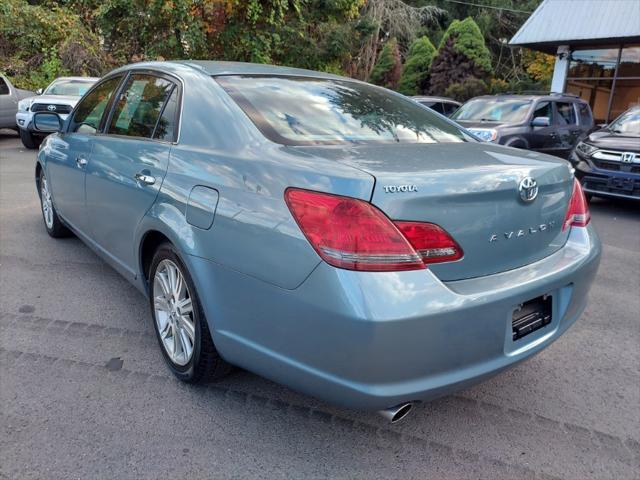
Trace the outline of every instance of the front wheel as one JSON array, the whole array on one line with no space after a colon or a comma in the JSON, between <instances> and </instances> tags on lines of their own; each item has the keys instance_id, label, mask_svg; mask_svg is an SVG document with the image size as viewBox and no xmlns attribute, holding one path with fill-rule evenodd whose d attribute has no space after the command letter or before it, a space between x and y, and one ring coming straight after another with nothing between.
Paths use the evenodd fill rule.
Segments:
<instances>
[{"instance_id":1,"label":"front wheel","mask_svg":"<svg viewBox=\"0 0 640 480\"><path fill-rule=\"evenodd\" d=\"M53 204L51 193L48 181L44 172L41 172L38 181L41 209L46 230L49 235L54 238L59 238L69 236L71 233L67 227L63 224L58 215Z\"/></svg>"},{"instance_id":2,"label":"front wheel","mask_svg":"<svg viewBox=\"0 0 640 480\"><path fill-rule=\"evenodd\" d=\"M19 130L20 137L23 144L27 149L37 149L40 145L42 139L34 135L30 132L21 128Z\"/></svg>"},{"instance_id":3,"label":"front wheel","mask_svg":"<svg viewBox=\"0 0 640 480\"><path fill-rule=\"evenodd\" d=\"M156 335L166 363L175 376L185 382L194 383L221 378L229 372L230 366L220 356L215 348L204 313L196 293L195 287L189 273L172 244L164 243L158 248L152 261L149 278L151 290L150 301Z\"/></svg>"}]
</instances>

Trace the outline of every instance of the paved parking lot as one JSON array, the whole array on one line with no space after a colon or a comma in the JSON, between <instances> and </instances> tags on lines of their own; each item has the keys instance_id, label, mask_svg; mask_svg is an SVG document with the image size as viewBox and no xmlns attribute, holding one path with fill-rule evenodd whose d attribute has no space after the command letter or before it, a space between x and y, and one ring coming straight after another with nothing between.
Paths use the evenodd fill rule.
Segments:
<instances>
[{"instance_id":1,"label":"paved parking lot","mask_svg":"<svg viewBox=\"0 0 640 480\"><path fill-rule=\"evenodd\" d=\"M238 371L224 381L204 387L187 386L173 379L165 368L154 336L146 300L77 239L52 240L43 228L33 181L34 152L24 150L17 137L6 131L0 133L0 479L187 478L311 478L412 479L504 478L637 479L640 471L640 205L596 200L592 205L593 220L605 244L602 263L585 315L565 336L535 358L478 386L416 408L406 420L392 427L376 414L344 410L297 393L247 372Z\"/></svg>"}]
</instances>

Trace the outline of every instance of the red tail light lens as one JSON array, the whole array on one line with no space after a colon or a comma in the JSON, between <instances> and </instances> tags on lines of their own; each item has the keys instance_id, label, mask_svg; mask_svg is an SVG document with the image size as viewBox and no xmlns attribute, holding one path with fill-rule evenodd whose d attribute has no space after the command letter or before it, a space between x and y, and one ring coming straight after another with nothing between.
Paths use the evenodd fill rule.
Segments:
<instances>
[{"instance_id":1,"label":"red tail light lens","mask_svg":"<svg viewBox=\"0 0 640 480\"><path fill-rule=\"evenodd\" d=\"M285 200L292 214L305 236L324 261L336 267L361 271L394 271L423 269L426 256L439 259L430 261L448 261L453 253L447 248L456 243L437 225L408 222L399 222L395 224L378 209L369 203L358 199L299 189L289 188L285 193ZM431 243L427 240L419 238L421 234L433 239L444 236L448 239L447 243ZM446 250L446 255L436 251L441 248ZM409 233L401 232L404 228Z\"/></svg>"},{"instance_id":2,"label":"red tail light lens","mask_svg":"<svg viewBox=\"0 0 640 480\"><path fill-rule=\"evenodd\" d=\"M572 226L581 227L585 227L590 221L590 214L587 201L579 181L574 179L573 189L567 212L563 223L562 230L564 231Z\"/></svg>"},{"instance_id":3,"label":"red tail light lens","mask_svg":"<svg viewBox=\"0 0 640 480\"><path fill-rule=\"evenodd\" d=\"M395 222L396 225L418 253L425 264L459 260L464 255L460 247L446 231L436 224L416 222Z\"/></svg>"},{"instance_id":4,"label":"red tail light lens","mask_svg":"<svg viewBox=\"0 0 640 480\"><path fill-rule=\"evenodd\" d=\"M423 269L424 265L418 255L409 243L385 215L367 202L352 198L290 188L285 193L286 203L304 234L321 257L329 264L341 268L363 271L390 271Z\"/></svg>"}]
</instances>

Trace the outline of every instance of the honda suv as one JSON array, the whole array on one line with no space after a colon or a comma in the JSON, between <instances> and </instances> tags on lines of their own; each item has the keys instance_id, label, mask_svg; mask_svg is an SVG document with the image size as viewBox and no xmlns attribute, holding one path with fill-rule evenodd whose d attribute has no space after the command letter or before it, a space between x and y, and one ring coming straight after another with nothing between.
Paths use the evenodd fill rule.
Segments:
<instances>
[{"instance_id":1,"label":"honda suv","mask_svg":"<svg viewBox=\"0 0 640 480\"><path fill-rule=\"evenodd\" d=\"M532 150L567 158L576 144L592 130L594 125L591 109L588 104L576 96L564 94L530 95L510 95L479 96L468 101L455 112L452 118L482 140L508 146Z\"/></svg>"},{"instance_id":2,"label":"honda suv","mask_svg":"<svg viewBox=\"0 0 640 480\"><path fill-rule=\"evenodd\" d=\"M576 177L582 182L586 195L591 196L613 197L640 200L640 105L626 111L609 125L591 134L577 145L570 159L576 170Z\"/></svg>"}]
</instances>

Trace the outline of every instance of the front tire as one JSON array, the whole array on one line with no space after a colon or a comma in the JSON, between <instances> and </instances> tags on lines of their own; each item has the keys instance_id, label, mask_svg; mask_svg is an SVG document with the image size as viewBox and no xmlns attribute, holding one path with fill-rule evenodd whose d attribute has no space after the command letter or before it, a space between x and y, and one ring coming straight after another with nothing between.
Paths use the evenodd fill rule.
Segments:
<instances>
[{"instance_id":1,"label":"front tire","mask_svg":"<svg viewBox=\"0 0 640 480\"><path fill-rule=\"evenodd\" d=\"M52 238L60 238L70 236L71 234L70 230L63 224L56 212L52 199L48 181L43 171L41 171L38 180L38 192L39 194L44 224L47 232Z\"/></svg>"},{"instance_id":2,"label":"front tire","mask_svg":"<svg viewBox=\"0 0 640 480\"><path fill-rule=\"evenodd\" d=\"M34 135L30 132L21 128L19 130L20 137L23 144L27 149L37 149L41 145L42 139Z\"/></svg>"},{"instance_id":3,"label":"front tire","mask_svg":"<svg viewBox=\"0 0 640 480\"><path fill-rule=\"evenodd\" d=\"M172 244L163 242L158 248L152 261L149 275L150 295L150 304L156 336L167 366L178 379L190 383L196 383L223 378L230 370L230 365L221 358L214 345L195 287L187 269Z\"/></svg>"}]
</instances>

